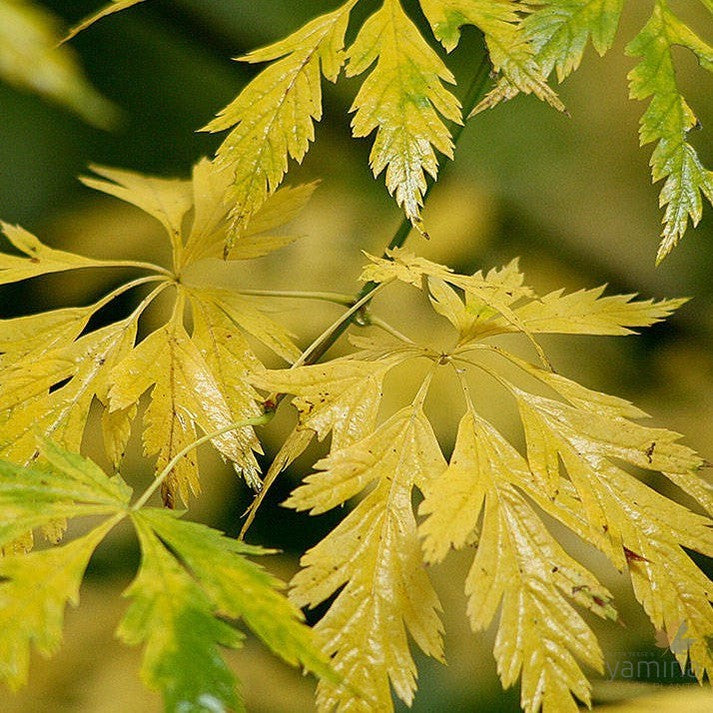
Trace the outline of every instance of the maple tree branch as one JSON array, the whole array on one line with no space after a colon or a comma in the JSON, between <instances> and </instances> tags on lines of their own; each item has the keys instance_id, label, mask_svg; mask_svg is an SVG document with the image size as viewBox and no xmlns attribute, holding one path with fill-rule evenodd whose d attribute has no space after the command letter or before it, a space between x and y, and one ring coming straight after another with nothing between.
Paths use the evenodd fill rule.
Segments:
<instances>
[{"instance_id":1,"label":"maple tree branch","mask_svg":"<svg viewBox=\"0 0 713 713\"><path fill-rule=\"evenodd\" d=\"M414 345L414 341L391 325L390 323L375 315L369 315L367 326L372 325L381 329L385 332L393 336L404 343Z\"/></svg>"},{"instance_id":2,"label":"maple tree branch","mask_svg":"<svg viewBox=\"0 0 713 713\"><path fill-rule=\"evenodd\" d=\"M319 335L294 363L291 368L295 368L304 364L313 364L320 358L313 355L318 352L320 357L336 340L335 334L341 335L348 325L352 323L366 304L383 288L392 282L394 278L384 282L376 284L372 290L354 302L347 311L336 321L329 326L323 333ZM325 344L330 345L325 348Z\"/></svg>"}]
</instances>

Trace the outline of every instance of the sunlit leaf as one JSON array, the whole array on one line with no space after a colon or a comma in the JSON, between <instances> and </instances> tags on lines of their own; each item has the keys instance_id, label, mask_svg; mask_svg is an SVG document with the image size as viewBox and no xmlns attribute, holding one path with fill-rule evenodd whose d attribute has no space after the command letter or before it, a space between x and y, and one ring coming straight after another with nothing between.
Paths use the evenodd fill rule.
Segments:
<instances>
[{"instance_id":1,"label":"sunlit leaf","mask_svg":"<svg viewBox=\"0 0 713 713\"><path fill-rule=\"evenodd\" d=\"M224 171L230 182L225 200L229 203L233 229L227 237L227 247L231 248L242 229L263 204L268 195L274 192L283 180L290 157L301 163L314 137L314 121L319 121L322 115L321 74L331 81L336 81L344 61L344 39L350 12L357 0L350 0L334 11L318 17L284 40L248 54L243 60L253 63L274 61L243 89L236 99L226 107L205 128L210 131L230 130L216 155L217 167Z\"/></svg>"},{"instance_id":2,"label":"sunlit leaf","mask_svg":"<svg viewBox=\"0 0 713 713\"><path fill-rule=\"evenodd\" d=\"M702 216L703 196L713 203L713 172L703 166L696 151L687 139L688 132L699 125L697 118L679 89L674 66L673 47L680 46L690 51L704 69L713 72L713 48L696 34L674 14L665 0L656 0L651 17L638 35L627 47L627 53L640 58L639 65L629 73L631 97L640 100L650 99L649 105L641 120L640 139L642 145L656 142L651 162L653 182L664 181L660 196L660 206L665 206L663 234L656 261L661 261L673 248L683 236L690 220L695 227Z\"/></svg>"},{"instance_id":3,"label":"sunlit leaf","mask_svg":"<svg viewBox=\"0 0 713 713\"><path fill-rule=\"evenodd\" d=\"M65 545L27 554L13 554L0 558L0 678L14 690L27 681L31 644L45 657L54 654L61 643L64 614L67 603L78 605L79 589L89 559L110 526L104 523L85 536Z\"/></svg>"},{"instance_id":4,"label":"sunlit leaf","mask_svg":"<svg viewBox=\"0 0 713 713\"><path fill-rule=\"evenodd\" d=\"M391 711L392 703L389 682L401 699L410 704L414 696L416 669L409 650L407 631L426 654L442 660L441 626L438 616L440 605L423 568L411 500L414 484L423 487L443 470L445 464L431 427L418 405L403 409L369 436L335 452L317 464L318 471L291 495L286 504L300 510L310 509L314 513L323 512L360 493L371 482L376 486L339 526L302 558L304 569L293 578L291 597L298 605L314 607L343 587L316 629L343 683L320 682L318 692L319 710L345 709ZM356 690L364 700L355 699Z\"/></svg>"}]
</instances>

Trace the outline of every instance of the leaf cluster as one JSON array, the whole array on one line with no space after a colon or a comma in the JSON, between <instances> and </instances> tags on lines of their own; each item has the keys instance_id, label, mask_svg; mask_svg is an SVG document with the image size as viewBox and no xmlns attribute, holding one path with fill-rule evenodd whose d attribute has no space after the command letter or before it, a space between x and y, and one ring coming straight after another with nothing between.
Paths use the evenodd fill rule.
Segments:
<instances>
[{"instance_id":1,"label":"leaf cluster","mask_svg":"<svg viewBox=\"0 0 713 713\"><path fill-rule=\"evenodd\" d=\"M235 625L240 620L274 652L291 665L299 665L320 675L331 676L326 657L317 649L312 632L302 622L302 615L280 592L282 584L248 558L269 553L265 550L238 542L211 528L182 520L176 511L130 506L131 489L120 475L109 477L91 461L45 441L41 443L42 463L26 469L0 460L0 547L8 546L24 531L48 526L57 518L101 517L102 521L87 533L63 545L27 553L14 553L0 559L0 678L13 689L27 682L31 646L46 657L55 653L61 643L64 614L67 604L78 605L80 585L92 554L114 526L127 517L132 523L141 545L141 563L136 578L124 594L131 602L116 631L123 643L144 646L142 676L148 685L162 693L167 710L244 710L236 685L235 676L223 658L222 649L241 647L244 636Z\"/></svg>"},{"instance_id":2,"label":"leaf cluster","mask_svg":"<svg viewBox=\"0 0 713 713\"><path fill-rule=\"evenodd\" d=\"M302 558L303 569L293 578L291 596L298 605L313 607L337 595L317 627L342 681L320 681L318 699L319 710L392 710L390 686L408 705L416 688L416 672L408 641L409 635L425 654L443 661L440 605L424 565L440 562L452 548L475 547L474 561L465 583L470 624L474 631L486 630L498 618L494 655L505 688L521 679L521 701L524 711L577 711L576 699L590 703L590 687L580 664L602 671L603 659L597 640L578 607L609 620L618 618L610 592L552 536L546 520L553 517L583 541L600 550L618 570L629 572L636 595L658 631L686 623L693 639L689 649L675 652L683 666L688 659L699 680L711 672L713 625L711 584L686 551L713 554L710 515L713 511L713 485L701 475L702 458L678 442L679 434L637 423L647 415L622 398L593 391L552 371L547 361L537 365L490 341L497 335L520 334L533 343L537 334L622 335L665 318L682 300L638 301L632 295L604 297L602 288L565 294L560 290L540 296L527 286L516 262L484 274L462 275L403 250L393 250L384 258L371 258L361 278L386 284L398 280L425 292L433 308L454 327L450 349L415 343L397 332L386 338L351 338L358 351L325 364L261 372L253 382L261 388L294 394L300 421L285 448L298 449L313 435L333 434L330 452L284 504L316 515L360 497L343 522ZM431 377L437 369L448 369L462 385L465 407L450 460L446 463L424 409ZM523 456L480 412L468 380L472 370L484 371L516 404L524 431L527 451ZM417 359L429 360L433 366L412 402L381 423L378 408L386 373ZM699 514L658 494L635 475L638 470L658 471L699 503L708 515ZM416 514L412 505L416 489L424 498ZM356 702L350 688L362 691L366 702Z\"/></svg>"},{"instance_id":3,"label":"leaf cluster","mask_svg":"<svg viewBox=\"0 0 713 713\"><path fill-rule=\"evenodd\" d=\"M17 254L0 253L0 284L8 284L56 272L100 268L141 268L154 273L124 283L93 304L1 320L0 326L0 366L4 373L0 388L0 457L22 464L36 459L36 435L50 438L72 452L79 452L91 406L96 402L103 408L102 425L106 453L115 468L121 461L142 394L151 392L143 418L145 455L156 456L156 469L161 470L182 448L196 440L196 429L218 431L232 423L261 415L263 402L248 382L249 375L262 366L250 341L254 339L291 363L300 355L288 332L261 309L260 300L185 277L188 269L202 261L221 257L228 225L223 197L227 180L205 160L197 163L190 181L148 177L122 170L95 167L96 177L84 177L85 184L137 206L160 222L172 246L173 263L170 269L144 263L96 260L49 248L21 227L3 224L3 231ZM294 217L311 195L314 184L279 190L264 204L227 257L240 262L264 255L296 240L294 235L275 234L273 229ZM254 453L261 450L251 426L218 435L211 442L253 489L259 488L259 469ZM199 491L198 468L194 455L180 461L163 484L164 501L170 505ZM149 284L152 289L126 318L94 329L91 321L112 299ZM165 291L173 292L173 302L167 322L137 343L139 320L154 300ZM193 325L190 334L185 325L189 314Z\"/></svg>"}]
</instances>

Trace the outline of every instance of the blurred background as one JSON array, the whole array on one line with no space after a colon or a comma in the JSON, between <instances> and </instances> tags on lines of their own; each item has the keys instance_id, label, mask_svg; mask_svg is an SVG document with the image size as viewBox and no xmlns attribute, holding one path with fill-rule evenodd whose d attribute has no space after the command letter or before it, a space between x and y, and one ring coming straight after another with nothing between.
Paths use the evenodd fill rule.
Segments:
<instances>
[{"instance_id":1,"label":"blurred background","mask_svg":"<svg viewBox=\"0 0 713 713\"><path fill-rule=\"evenodd\" d=\"M707 206L703 221L658 269L653 266L659 231L658 188L650 185L647 150L638 148L638 119L645 106L627 100L626 74L633 65L622 48L642 24L651 3L629 1L614 49L602 60L588 48L582 68L560 88L571 117L556 113L532 98L521 97L470 121L425 210L431 242L412 235L409 246L462 272L498 266L518 255L530 283L541 292L563 287L571 290L608 283L610 290L658 298L688 295L694 298L666 323L629 338L553 338L542 340L557 370L592 388L631 398L661 425L685 434L685 442L713 460L713 407L713 213ZM47 244L93 256L165 261L167 253L160 226L136 209L83 187L76 179L91 162L168 176L187 176L194 161L213 152L222 137L197 132L260 69L229 59L284 36L312 17L338 4L332 0L152 0L105 19L73 40L70 48L90 81L64 103L93 108L84 119L61 104L48 102L16 81L0 83L0 217L35 232ZM317 129L317 141L302 167L293 166L288 184L320 178L323 184L291 229L306 237L277 254L244 268L220 264L208 267L216 283L248 287L355 292L364 250L378 254L400 223L400 211L368 169L370 141L350 139L348 110L357 82L343 80L325 88L325 118ZM139 554L128 532L117 532L92 561L79 610L68 612L65 645L53 660L34 659L29 688L13 696L0 691L0 709L7 713L160 711L160 699L144 689L137 674L140 652L119 645L112 633L126 605L119 596L132 577ZM597 711L710 711L713 707L710 691L687 685L668 652L656 647L654 631L633 598L628 581L589 551L567 542L616 595L625 627L592 622L601 638L609 671L603 677L593 673ZM413 711L518 711L518 690L500 690L491 653L493 635L474 636L467 627L462 583L472 555L460 552L432 571L444 605L449 667L420 660L420 688ZM285 580L296 570L299 554L319 540L343 515L343 511L309 519L278 506L325 446L316 445L277 481L247 538L283 551L268 566ZM231 655L250 711L273 713L313 710L312 681L283 666L250 639L245 649ZM36 280L0 288L1 318L69 304L88 304L127 276L104 272ZM207 450L202 453L204 496L192 505L192 516L235 535L250 497L228 468ZM705 164L713 165L711 78L680 52L680 81L705 129L692 138ZM377 301L376 310L413 338L448 335L445 324L429 314L419 295L404 289L398 303ZM340 307L274 300L275 316L288 323L304 347L340 314ZM462 406L453 384L437 382L427 407L448 455ZM462 86L466 86L483 49L477 33L466 29L462 43L448 61ZM94 0L45 0L41 4L64 30L99 6ZM386 414L413 397L417 375L400 372L387 383ZM137 488L151 477L151 465L141 457L139 426L123 474ZM285 407L264 434L267 464L294 419ZM713 29L701 3L682 0L674 4L710 41ZM517 418L508 401L487 399L501 428L515 433ZM657 661L659 675L621 676L623 661ZM97 427L87 437L87 452L102 461ZM354 15L364 17L379 5L373 0L363 0Z\"/></svg>"}]
</instances>

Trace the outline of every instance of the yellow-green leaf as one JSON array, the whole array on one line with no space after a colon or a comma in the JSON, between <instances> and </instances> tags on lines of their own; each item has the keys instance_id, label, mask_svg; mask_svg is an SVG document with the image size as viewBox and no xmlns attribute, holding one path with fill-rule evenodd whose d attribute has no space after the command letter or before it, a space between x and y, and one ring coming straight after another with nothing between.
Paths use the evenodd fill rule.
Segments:
<instances>
[{"instance_id":1,"label":"yellow-green leaf","mask_svg":"<svg viewBox=\"0 0 713 713\"><path fill-rule=\"evenodd\" d=\"M125 508L131 495L131 490L120 477L109 478L92 461L68 452L49 441L42 441L39 448L43 460L28 468L0 460L0 549L10 544L36 529L47 527L59 519L91 515L112 514Z\"/></svg>"},{"instance_id":2,"label":"yellow-green leaf","mask_svg":"<svg viewBox=\"0 0 713 713\"><path fill-rule=\"evenodd\" d=\"M535 50L537 62L546 78L556 69L557 80L561 82L579 67L589 39L599 55L603 56L613 43L625 0L529 0L529 5L534 6L532 13L527 16L523 23L526 34Z\"/></svg>"},{"instance_id":3,"label":"yellow-green leaf","mask_svg":"<svg viewBox=\"0 0 713 713\"><path fill-rule=\"evenodd\" d=\"M276 190L286 173L289 157L301 162L308 150L310 141L314 138L314 121L319 121L322 115L321 74L331 81L336 81L344 60L343 44L350 12L357 0L350 0L334 11L318 17L284 40L262 49L251 52L244 59L250 63L274 61L243 89L236 99L226 107L205 128L210 131L231 130L216 154L217 167L227 173L231 180L225 199L229 205L234 232L229 234L226 246L230 248L242 228L263 204L268 195Z\"/></svg>"},{"instance_id":4,"label":"yellow-green leaf","mask_svg":"<svg viewBox=\"0 0 713 713\"><path fill-rule=\"evenodd\" d=\"M393 711L389 682L401 699L410 704L414 696L416 670L409 648L407 632L426 654L442 660L441 626L438 616L440 606L423 566L411 501L414 484L423 487L446 467L434 434L419 406L410 406L399 412L368 437L333 453L315 466L322 471L308 477L306 484L298 488L286 503L292 507L320 512L335 506L360 492L370 482L376 486L341 524L301 559L304 569L293 578L291 597L299 606L315 606L343 587L327 613L315 627L343 682L320 681L318 692L319 710Z\"/></svg>"},{"instance_id":5,"label":"yellow-green leaf","mask_svg":"<svg viewBox=\"0 0 713 713\"><path fill-rule=\"evenodd\" d=\"M503 77L503 81L482 100L472 113L476 113L518 93L532 94L561 110L565 108L554 91L547 85L546 78L536 60L534 47L530 44L520 13L523 8L519 3L508 0L419 0L437 38L449 52L459 43L461 26L468 24L476 26L482 31L494 71Z\"/></svg>"},{"instance_id":6,"label":"yellow-green leaf","mask_svg":"<svg viewBox=\"0 0 713 713\"><path fill-rule=\"evenodd\" d=\"M399 0L384 0L383 7L366 20L348 54L347 76L355 76L364 72L376 61L375 66L360 88L352 106L355 115L352 122L354 137L363 137L377 131L370 156L370 164L375 176L386 170L386 185L415 227L422 231L420 212L426 187L426 172L435 178L439 169L435 149L448 157L453 158L453 144L450 133L442 118L461 124L460 104L453 94L445 88L443 82L456 83L452 73L424 39L404 11Z\"/></svg>"},{"instance_id":7,"label":"yellow-green leaf","mask_svg":"<svg viewBox=\"0 0 713 713\"><path fill-rule=\"evenodd\" d=\"M248 560L246 555L266 554L265 550L242 543L206 526L177 519L174 513L157 509L146 509L134 517L144 521L188 569L211 602L216 613L223 617L234 620L240 619L276 654L292 666L301 665L308 671L333 679L334 675L330 668L327 657L319 651L312 632L303 622L302 613L279 591L284 585L261 567Z\"/></svg>"},{"instance_id":8,"label":"yellow-green leaf","mask_svg":"<svg viewBox=\"0 0 713 713\"><path fill-rule=\"evenodd\" d=\"M689 219L695 228L701 217L703 207L702 196L713 203L713 172L703 166L696 151L687 139L688 132L698 126L698 119L679 89L675 73L673 53L674 47L679 46L689 50L704 69L713 72L713 47L700 38L672 12L666 0L656 0L651 17L641 31L627 47L627 53L640 58L639 64L629 73L630 97L641 100L651 99L640 125L640 141L642 145L656 142L650 163L654 182L664 180L659 202L665 207L663 236L657 255L658 263L672 250L685 233Z\"/></svg>"},{"instance_id":9,"label":"yellow-green leaf","mask_svg":"<svg viewBox=\"0 0 713 713\"><path fill-rule=\"evenodd\" d=\"M111 524L103 524L84 536L65 545L27 554L14 554L0 558L0 677L10 688L15 689L27 682L31 644L45 657L54 654L61 644L64 613L67 603L77 606L80 585L88 562L94 550L109 529Z\"/></svg>"},{"instance_id":10,"label":"yellow-green leaf","mask_svg":"<svg viewBox=\"0 0 713 713\"><path fill-rule=\"evenodd\" d=\"M70 109L85 120L102 128L109 128L116 122L117 112L114 106L94 89L84 75L74 53L70 48L58 46L61 38L58 20L39 4L23 0L0 0L0 77L14 86L35 92Z\"/></svg>"},{"instance_id":11,"label":"yellow-green leaf","mask_svg":"<svg viewBox=\"0 0 713 713\"><path fill-rule=\"evenodd\" d=\"M151 527L151 519L139 512L132 517L141 544L142 558L138 574L123 596L131 598L131 604L117 630L118 637L128 645L145 644L141 671L143 678L150 687L162 693L166 710L222 710L245 711L237 692L235 677L223 658L219 647L239 648L244 637L235 628L217 617L218 609L191 575L166 547Z\"/></svg>"}]
</instances>

